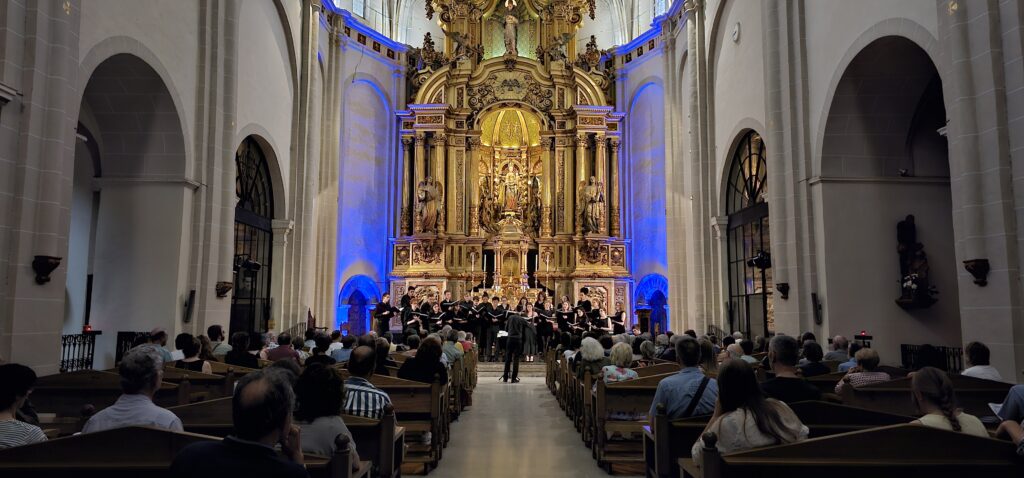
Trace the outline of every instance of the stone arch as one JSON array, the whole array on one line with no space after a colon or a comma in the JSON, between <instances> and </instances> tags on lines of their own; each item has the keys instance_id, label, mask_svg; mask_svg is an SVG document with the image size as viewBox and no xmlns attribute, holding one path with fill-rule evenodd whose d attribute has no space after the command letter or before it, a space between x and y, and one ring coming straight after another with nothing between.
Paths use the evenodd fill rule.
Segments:
<instances>
[{"instance_id":1,"label":"stone arch","mask_svg":"<svg viewBox=\"0 0 1024 478\"><path fill-rule=\"evenodd\" d=\"M747 133L753 131L759 133L766 130L764 126L760 121L753 118L746 118L737 123L730 135L731 141L725 155L721 160L720 167L718 167L716 172L719 176L717 181L718 187L715 192L719 213L723 215L728 214L726 203L726 192L728 188L729 179L729 175L732 165L732 160L738 147ZM768 158L771 159L770 146L763 136L761 137L766 149L769 153ZM768 165L770 170L772 165Z\"/></svg>"},{"instance_id":2,"label":"stone arch","mask_svg":"<svg viewBox=\"0 0 1024 478\"><path fill-rule=\"evenodd\" d=\"M381 299L381 292L376 282L366 275L356 275L347 280L338 295L337 309L335 329L344 330L352 334L358 334L370 332L372 322L370 318L373 308ZM354 316L358 316L358 323L353 323Z\"/></svg>"},{"instance_id":3,"label":"stone arch","mask_svg":"<svg viewBox=\"0 0 1024 478\"><path fill-rule=\"evenodd\" d=\"M288 203L289 196L283 178L282 165L277 153L279 150L270 134L261 124L250 123L240 129L233 142L234 148L247 138L251 137L258 143L266 158L269 168L274 197L274 219L287 219Z\"/></svg>"}]
</instances>

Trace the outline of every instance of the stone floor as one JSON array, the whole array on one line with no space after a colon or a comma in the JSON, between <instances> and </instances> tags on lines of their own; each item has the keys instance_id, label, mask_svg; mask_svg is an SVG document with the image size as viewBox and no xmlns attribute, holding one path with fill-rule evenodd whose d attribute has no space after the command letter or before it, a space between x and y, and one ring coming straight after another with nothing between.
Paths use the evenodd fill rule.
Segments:
<instances>
[{"instance_id":1,"label":"stone floor","mask_svg":"<svg viewBox=\"0 0 1024 478\"><path fill-rule=\"evenodd\" d=\"M428 475L433 478L507 477L538 478L605 478L610 476L599 468L573 426L545 385L543 377L523 377L518 384L499 383L496 378L481 378L472 398L474 405L463 413L458 421L452 424L452 438L438 467Z\"/></svg>"}]
</instances>

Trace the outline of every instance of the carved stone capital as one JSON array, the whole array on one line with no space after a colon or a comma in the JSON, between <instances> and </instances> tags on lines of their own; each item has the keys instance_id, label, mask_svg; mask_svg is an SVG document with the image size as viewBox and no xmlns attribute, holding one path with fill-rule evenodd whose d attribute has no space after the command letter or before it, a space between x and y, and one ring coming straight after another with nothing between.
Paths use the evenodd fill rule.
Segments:
<instances>
[{"instance_id":1,"label":"carved stone capital","mask_svg":"<svg viewBox=\"0 0 1024 478\"><path fill-rule=\"evenodd\" d=\"M404 149L408 150L407 149L412 145L414 141L412 137L403 137L401 141Z\"/></svg>"},{"instance_id":2,"label":"carved stone capital","mask_svg":"<svg viewBox=\"0 0 1024 478\"><path fill-rule=\"evenodd\" d=\"M423 133L416 133L414 137L416 142L421 144L425 141L426 135Z\"/></svg>"},{"instance_id":3,"label":"carved stone capital","mask_svg":"<svg viewBox=\"0 0 1024 478\"><path fill-rule=\"evenodd\" d=\"M443 134L435 135L430 141L430 146L445 146L448 140L447 136Z\"/></svg>"},{"instance_id":4,"label":"carved stone capital","mask_svg":"<svg viewBox=\"0 0 1024 478\"><path fill-rule=\"evenodd\" d=\"M610 138L610 144L613 151L618 152L621 144L621 139L617 137L614 137Z\"/></svg>"},{"instance_id":5,"label":"carved stone capital","mask_svg":"<svg viewBox=\"0 0 1024 478\"><path fill-rule=\"evenodd\" d=\"M540 139L540 144L543 148L548 149L550 148L553 142L552 138L550 137L544 137Z\"/></svg>"}]
</instances>

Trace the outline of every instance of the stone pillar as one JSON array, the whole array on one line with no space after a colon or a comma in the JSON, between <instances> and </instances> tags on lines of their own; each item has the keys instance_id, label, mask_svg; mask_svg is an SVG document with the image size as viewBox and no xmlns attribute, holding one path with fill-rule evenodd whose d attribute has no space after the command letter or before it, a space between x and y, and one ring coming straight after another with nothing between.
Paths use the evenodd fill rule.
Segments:
<instances>
[{"instance_id":1,"label":"stone pillar","mask_svg":"<svg viewBox=\"0 0 1024 478\"><path fill-rule=\"evenodd\" d=\"M411 224L411 196L410 192L412 188L410 174L410 170L412 165L410 159L410 147L413 142L413 138L406 136L401 139L402 163L401 188L400 225L400 233L407 236L412 234Z\"/></svg>"},{"instance_id":2,"label":"stone pillar","mask_svg":"<svg viewBox=\"0 0 1024 478\"><path fill-rule=\"evenodd\" d=\"M609 189L608 197L610 206L609 211L610 215L611 229L610 235L618 238L621 234L620 214L619 179L619 167L618 160L619 156L620 140L617 136L610 138L611 156L610 174L608 183Z\"/></svg>"},{"instance_id":3,"label":"stone pillar","mask_svg":"<svg viewBox=\"0 0 1024 478\"><path fill-rule=\"evenodd\" d=\"M424 133L417 133L415 137L414 162L414 169L415 173L414 182L412 185L413 191L416 191L416 187L426 178L426 168L425 145L426 138ZM410 208L413 218L413 234L421 232L421 227L419 218L415 211L415 195L414 194Z\"/></svg>"},{"instance_id":4,"label":"stone pillar","mask_svg":"<svg viewBox=\"0 0 1024 478\"><path fill-rule=\"evenodd\" d=\"M472 137L467 139L467 148L469 151L468 179L469 213L469 235L474 236L479 233L479 169L480 149L481 143L479 137Z\"/></svg>"},{"instance_id":5,"label":"stone pillar","mask_svg":"<svg viewBox=\"0 0 1024 478\"><path fill-rule=\"evenodd\" d=\"M577 133L576 138L576 180L573 189L578 196L581 184L586 183L589 179L589 173L587 153L588 145L588 138L586 133ZM574 214L576 235L583 236L583 222L580 215L583 211L578 211ZM574 204L579 204L582 198L576 196Z\"/></svg>"},{"instance_id":6,"label":"stone pillar","mask_svg":"<svg viewBox=\"0 0 1024 478\"><path fill-rule=\"evenodd\" d=\"M445 171L445 156L444 147L447 142L447 138L445 134L441 133L436 133L430 142L431 149L430 154L431 161L430 165L431 167L430 176L438 183L442 183L443 187L439 199L441 202L438 209L438 219L437 230L438 234L445 234L447 220L446 215L447 201L445 200L450 183L444 185Z\"/></svg>"},{"instance_id":7,"label":"stone pillar","mask_svg":"<svg viewBox=\"0 0 1024 478\"><path fill-rule=\"evenodd\" d=\"M552 190L557 181L554 177L554 168L552 164L552 156L551 152L552 138L548 137L543 137L540 141L542 149L541 157L542 161L542 176L545 180L542 184L541 227L540 235L545 236L553 236L552 217Z\"/></svg>"}]
</instances>

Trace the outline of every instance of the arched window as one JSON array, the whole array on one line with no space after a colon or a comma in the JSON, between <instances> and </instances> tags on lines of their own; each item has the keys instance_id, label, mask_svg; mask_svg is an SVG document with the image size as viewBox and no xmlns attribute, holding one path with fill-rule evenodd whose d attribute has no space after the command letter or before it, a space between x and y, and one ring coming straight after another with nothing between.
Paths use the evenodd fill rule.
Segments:
<instances>
[{"instance_id":1,"label":"arched window","mask_svg":"<svg viewBox=\"0 0 1024 478\"><path fill-rule=\"evenodd\" d=\"M728 218L729 326L753 336L758 335L767 336L774 331L772 300L773 285L771 271L769 231L769 212L766 200L766 168L765 147L759 134L750 130L742 137L733 155L726 194L726 207Z\"/></svg>"},{"instance_id":2,"label":"arched window","mask_svg":"<svg viewBox=\"0 0 1024 478\"><path fill-rule=\"evenodd\" d=\"M267 331L270 317L271 283L273 195L268 163L263 150L254 138L249 136L241 143L236 153L236 187L234 279L230 329L232 333L240 331L252 334Z\"/></svg>"}]
</instances>

